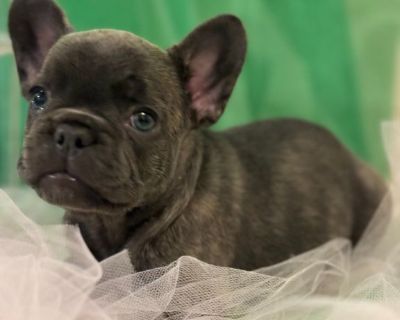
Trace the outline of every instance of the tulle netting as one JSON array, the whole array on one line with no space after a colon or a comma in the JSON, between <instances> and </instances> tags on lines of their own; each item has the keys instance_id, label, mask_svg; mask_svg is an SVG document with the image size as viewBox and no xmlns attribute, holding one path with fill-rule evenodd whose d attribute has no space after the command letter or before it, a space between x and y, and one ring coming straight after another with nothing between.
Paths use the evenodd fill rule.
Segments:
<instances>
[{"instance_id":1,"label":"tulle netting","mask_svg":"<svg viewBox=\"0 0 400 320\"><path fill-rule=\"evenodd\" d=\"M4 191L0 191L0 319L12 320L27 319L50 320L97 319L143 320L164 319L273 319L386 319L400 319L400 200L398 196L400 188L400 169L396 162L400 157L400 123L384 123L383 128L385 145L392 173L391 189L357 247L353 249L346 239L335 239L313 250L276 265L249 272L210 265L191 257L182 257L168 266L141 272L135 272L126 250L100 263L96 262L86 247L78 230L66 225L41 226L26 217Z\"/></svg>"}]
</instances>

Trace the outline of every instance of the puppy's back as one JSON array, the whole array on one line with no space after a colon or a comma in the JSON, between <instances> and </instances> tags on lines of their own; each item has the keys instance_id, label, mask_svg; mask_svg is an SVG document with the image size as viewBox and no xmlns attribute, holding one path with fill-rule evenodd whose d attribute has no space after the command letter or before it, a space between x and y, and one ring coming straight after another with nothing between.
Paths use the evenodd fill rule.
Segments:
<instances>
[{"instance_id":1,"label":"puppy's back","mask_svg":"<svg viewBox=\"0 0 400 320\"><path fill-rule=\"evenodd\" d=\"M319 126L301 120L281 119L260 122L226 131L220 134L237 150L240 161L246 175L244 179L248 198L242 201L242 225L249 229L238 242L243 243L242 251L248 238L254 237L252 243L258 243L260 248L255 256L274 251L278 253L268 262L276 262L287 258L284 253L298 254L319 245L328 240L337 237L350 238L354 243L358 240L386 192L384 181L370 168L357 158L328 131ZM268 245L263 239L274 239ZM271 251L271 244L277 249Z\"/></svg>"}]
</instances>

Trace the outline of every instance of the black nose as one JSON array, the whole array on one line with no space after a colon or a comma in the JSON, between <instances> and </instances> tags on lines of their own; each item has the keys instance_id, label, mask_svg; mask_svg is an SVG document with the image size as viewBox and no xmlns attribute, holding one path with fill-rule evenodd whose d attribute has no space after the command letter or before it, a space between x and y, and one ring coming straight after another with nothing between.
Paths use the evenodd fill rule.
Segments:
<instances>
[{"instance_id":1,"label":"black nose","mask_svg":"<svg viewBox=\"0 0 400 320\"><path fill-rule=\"evenodd\" d=\"M60 124L56 129L54 135L54 142L59 150L69 155L74 155L79 152L79 151L92 145L95 143L95 138L93 133L91 129L81 125L76 124Z\"/></svg>"}]
</instances>

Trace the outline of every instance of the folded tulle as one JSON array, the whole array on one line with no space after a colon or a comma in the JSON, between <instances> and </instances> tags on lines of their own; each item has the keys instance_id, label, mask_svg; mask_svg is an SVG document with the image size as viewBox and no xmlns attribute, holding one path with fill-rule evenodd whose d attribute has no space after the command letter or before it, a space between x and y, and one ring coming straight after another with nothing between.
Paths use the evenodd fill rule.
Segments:
<instances>
[{"instance_id":1,"label":"folded tulle","mask_svg":"<svg viewBox=\"0 0 400 320\"><path fill-rule=\"evenodd\" d=\"M335 239L317 248L279 264L250 272L210 265L191 257L182 257L168 266L141 272L135 272L126 250L99 263L95 260L87 248L78 230L70 226L41 226L26 217L15 205L5 192L0 191L0 319L14 320L25 319L51 320L96 319L147 320L168 318L173 319L318 319L400 319L400 202L396 195L400 192L400 170L395 160L400 158L400 124L386 123L384 127L384 140L392 172L392 188L380 207L360 243L353 249L347 239Z\"/></svg>"}]
</instances>

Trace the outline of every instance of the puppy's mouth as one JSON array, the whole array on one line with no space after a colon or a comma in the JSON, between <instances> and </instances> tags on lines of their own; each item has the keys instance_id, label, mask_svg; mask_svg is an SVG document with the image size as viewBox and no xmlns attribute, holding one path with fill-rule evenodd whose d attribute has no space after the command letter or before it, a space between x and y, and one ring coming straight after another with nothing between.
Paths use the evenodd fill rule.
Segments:
<instances>
[{"instance_id":1,"label":"puppy's mouth","mask_svg":"<svg viewBox=\"0 0 400 320\"><path fill-rule=\"evenodd\" d=\"M105 215L110 214L118 214L134 207L138 201L136 184L131 175L129 161L119 149L122 143L123 135L119 135L118 128L114 128L102 117L84 110L76 109L60 108L49 112L33 122L25 138L25 144L18 167L19 175L25 182L33 187L41 198L50 203L68 210L80 212L97 213Z\"/></svg>"},{"instance_id":2,"label":"puppy's mouth","mask_svg":"<svg viewBox=\"0 0 400 320\"><path fill-rule=\"evenodd\" d=\"M116 206L105 199L101 195L88 185L76 177L67 172L55 172L53 173L48 173L42 176L38 181L35 188L41 197L50 203L56 205L72 210L77 210L85 212L95 212L101 208L108 207L111 209Z\"/></svg>"}]
</instances>

